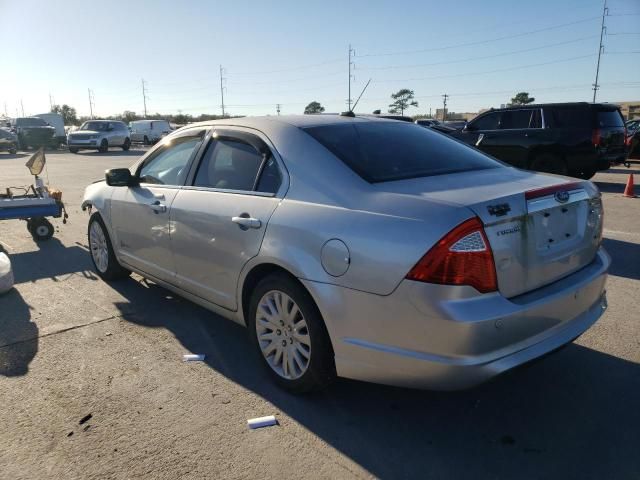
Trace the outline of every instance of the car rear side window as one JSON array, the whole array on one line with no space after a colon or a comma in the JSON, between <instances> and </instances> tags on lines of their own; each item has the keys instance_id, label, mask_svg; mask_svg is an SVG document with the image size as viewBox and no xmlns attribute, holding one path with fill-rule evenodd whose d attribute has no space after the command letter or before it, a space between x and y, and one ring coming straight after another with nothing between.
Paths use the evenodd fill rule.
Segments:
<instances>
[{"instance_id":1,"label":"car rear side window","mask_svg":"<svg viewBox=\"0 0 640 480\"><path fill-rule=\"evenodd\" d=\"M303 129L366 181L372 183L500 167L503 165L478 151L450 138L443 134L409 123L374 121L376 122L353 122L312 127Z\"/></svg>"},{"instance_id":2,"label":"car rear side window","mask_svg":"<svg viewBox=\"0 0 640 480\"><path fill-rule=\"evenodd\" d=\"M622 116L619 111L615 110L608 111L604 110L597 111L597 121L599 127L624 127L624 122Z\"/></svg>"},{"instance_id":3,"label":"car rear side window","mask_svg":"<svg viewBox=\"0 0 640 480\"><path fill-rule=\"evenodd\" d=\"M183 185L188 171L189 160L202 140L202 135L192 135L174 138L168 145L162 147L151 157L144 163L138 174L141 183L147 183L163 185Z\"/></svg>"},{"instance_id":4,"label":"car rear side window","mask_svg":"<svg viewBox=\"0 0 640 480\"><path fill-rule=\"evenodd\" d=\"M532 119L533 121L533 125L535 125L535 112L540 112L538 110L527 109L529 110L506 110L502 112L500 123L500 129L518 129L539 128L541 127L536 126L532 126Z\"/></svg>"},{"instance_id":5,"label":"car rear side window","mask_svg":"<svg viewBox=\"0 0 640 480\"><path fill-rule=\"evenodd\" d=\"M251 145L240 140L228 138L221 138L211 142L208 146L197 172L194 182L194 186L243 191L258 191L268 193L276 193L282 180L275 160L271 157L266 158ZM256 187L256 179L260 173L260 178Z\"/></svg>"},{"instance_id":6,"label":"car rear side window","mask_svg":"<svg viewBox=\"0 0 640 480\"><path fill-rule=\"evenodd\" d=\"M549 118L551 121L550 126L554 128L591 128L590 121L591 116L589 112L586 108L550 108L545 110L545 119Z\"/></svg>"}]
</instances>

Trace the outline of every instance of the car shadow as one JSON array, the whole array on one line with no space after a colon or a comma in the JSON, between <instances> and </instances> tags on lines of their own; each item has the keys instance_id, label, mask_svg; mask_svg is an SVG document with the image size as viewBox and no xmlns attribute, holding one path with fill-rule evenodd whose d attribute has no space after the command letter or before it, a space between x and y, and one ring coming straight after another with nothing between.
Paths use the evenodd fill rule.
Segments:
<instances>
[{"instance_id":1,"label":"car shadow","mask_svg":"<svg viewBox=\"0 0 640 480\"><path fill-rule=\"evenodd\" d=\"M94 280L98 278L93 272L86 246L77 243L73 246L66 246L55 237L46 241L35 242L38 250L12 254L11 261L13 265L15 284L34 282L46 278L55 281L63 281L66 276L79 274L90 280Z\"/></svg>"},{"instance_id":2,"label":"car shadow","mask_svg":"<svg viewBox=\"0 0 640 480\"><path fill-rule=\"evenodd\" d=\"M117 150L111 149L107 152L102 152L87 150L80 150L78 153L82 155L89 156L121 156L123 157L140 156L144 154L148 151L147 150L131 149L127 151Z\"/></svg>"},{"instance_id":3,"label":"car shadow","mask_svg":"<svg viewBox=\"0 0 640 480\"><path fill-rule=\"evenodd\" d=\"M607 170L603 171L603 173L627 174L637 174L638 172L637 170L632 167L630 168L611 168Z\"/></svg>"},{"instance_id":4,"label":"car shadow","mask_svg":"<svg viewBox=\"0 0 640 480\"><path fill-rule=\"evenodd\" d=\"M640 280L640 269L638 269L638 263L633 261L633 259L640 259L640 244L605 237L603 240L603 246L612 258L612 262L609 271L610 275L618 276L636 280Z\"/></svg>"},{"instance_id":5,"label":"car shadow","mask_svg":"<svg viewBox=\"0 0 640 480\"><path fill-rule=\"evenodd\" d=\"M29 365L37 353L38 349L38 328L35 323L31 321L30 307L14 287L7 292L0 295L0 376L12 377L26 375L28 371ZM10 258L13 264L13 257Z\"/></svg>"},{"instance_id":6,"label":"car shadow","mask_svg":"<svg viewBox=\"0 0 640 480\"><path fill-rule=\"evenodd\" d=\"M15 153L17 154L6 153L0 152L0 160L7 160L12 159L23 158L29 156L29 154L25 153Z\"/></svg>"},{"instance_id":7,"label":"car shadow","mask_svg":"<svg viewBox=\"0 0 640 480\"><path fill-rule=\"evenodd\" d=\"M592 183L594 183L602 193L614 193L623 194L625 187L625 183L605 182L600 181L596 181Z\"/></svg>"},{"instance_id":8,"label":"car shadow","mask_svg":"<svg viewBox=\"0 0 640 480\"><path fill-rule=\"evenodd\" d=\"M129 301L117 304L124 320L148 328L168 329L188 352L206 355L205 362L211 369L259 395L328 444L378 478L633 478L640 469L640 457L636 454L640 439L640 364L574 344L527 367L518 369L472 390L450 393L409 390L338 379L328 390L312 395L294 396L275 386L260 363L258 356L251 348L244 328L207 311L152 283L131 278L111 285Z\"/></svg>"}]
</instances>

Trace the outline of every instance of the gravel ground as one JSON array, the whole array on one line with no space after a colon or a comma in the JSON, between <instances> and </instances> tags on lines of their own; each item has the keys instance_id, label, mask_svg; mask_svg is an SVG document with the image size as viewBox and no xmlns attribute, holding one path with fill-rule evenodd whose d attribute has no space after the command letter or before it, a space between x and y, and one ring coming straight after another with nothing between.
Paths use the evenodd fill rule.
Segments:
<instances>
[{"instance_id":1,"label":"gravel ground","mask_svg":"<svg viewBox=\"0 0 640 480\"><path fill-rule=\"evenodd\" d=\"M98 279L91 269L86 240L87 215L79 210L85 184L102 176L105 168L129 166L142 151L112 151L108 154L47 152L49 182L63 191L70 218L66 226L57 220L55 238L36 245L21 221L0 222L0 241L12 258L17 287L0 299L0 479L60 478L354 478L637 478L640 471L640 315L640 200L621 197L629 172L640 173L640 165L616 168L595 177L605 201L605 246L613 258L608 285L609 310L591 330L563 350L475 389L454 393L415 391L340 380L320 395L293 397L275 387L264 374L247 343L245 330L137 276L109 285ZM25 155L0 154L0 187L30 184ZM255 431L247 430L247 418L275 414L280 425ZM182 363L183 353L206 353L206 362Z\"/></svg>"}]
</instances>

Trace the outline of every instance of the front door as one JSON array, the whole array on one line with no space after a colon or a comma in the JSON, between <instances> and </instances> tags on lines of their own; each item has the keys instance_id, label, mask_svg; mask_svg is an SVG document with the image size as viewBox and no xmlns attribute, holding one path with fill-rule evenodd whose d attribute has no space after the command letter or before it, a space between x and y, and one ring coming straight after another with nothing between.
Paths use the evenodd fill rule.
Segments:
<instances>
[{"instance_id":1,"label":"front door","mask_svg":"<svg viewBox=\"0 0 640 480\"><path fill-rule=\"evenodd\" d=\"M121 260L136 269L162 280L171 281L175 274L170 238L171 234L170 215L171 206L179 190L184 184L190 164L202 142L206 130L202 128L188 130L153 151L137 169L136 176L140 184L133 187L115 189L111 207L112 223L118 251Z\"/></svg>"},{"instance_id":2,"label":"front door","mask_svg":"<svg viewBox=\"0 0 640 480\"><path fill-rule=\"evenodd\" d=\"M259 252L268 221L281 199L276 195L281 189L282 179L281 168L264 141L256 135L240 131L217 130L206 149L191 185L180 190L173 203L171 211L172 237L172 247L175 259L178 285L188 291L218 305L233 310L237 309L236 292L239 275L244 265Z\"/></svg>"}]
</instances>

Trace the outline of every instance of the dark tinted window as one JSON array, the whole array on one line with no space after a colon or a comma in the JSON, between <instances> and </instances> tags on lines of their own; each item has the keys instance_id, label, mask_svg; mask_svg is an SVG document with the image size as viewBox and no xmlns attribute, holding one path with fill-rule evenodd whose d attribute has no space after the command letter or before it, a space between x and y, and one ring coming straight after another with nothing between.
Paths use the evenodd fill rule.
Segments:
<instances>
[{"instance_id":1,"label":"dark tinted window","mask_svg":"<svg viewBox=\"0 0 640 480\"><path fill-rule=\"evenodd\" d=\"M494 113L486 114L470 123L472 129L477 130L494 130L499 128L500 112L496 112Z\"/></svg>"},{"instance_id":2,"label":"dark tinted window","mask_svg":"<svg viewBox=\"0 0 640 480\"><path fill-rule=\"evenodd\" d=\"M624 123L623 119L620 113L616 110L612 111L598 111L597 115L598 127L623 127Z\"/></svg>"},{"instance_id":3,"label":"dark tinted window","mask_svg":"<svg viewBox=\"0 0 640 480\"><path fill-rule=\"evenodd\" d=\"M502 112L500 123L500 129L517 129L540 128L532 125L532 120L535 116L535 112L539 112L539 110L507 110Z\"/></svg>"},{"instance_id":4,"label":"dark tinted window","mask_svg":"<svg viewBox=\"0 0 640 480\"><path fill-rule=\"evenodd\" d=\"M19 126L23 127L38 126L45 126L49 125L42 119L38 118L20 118L16 120L16 125Z\"/></svg>"},{"instance_id":5,"label":"dark tinted window","mask_svg":"<svg viewBox=\"0 0 640 480\"><path fill-rule=\"evenodd\" d=\"M552 128L591 128L591 115L589 110L585 108L551 108L545 110L545 118Z\"/></svg>"},{"instance_id":6,"label":"dark tinted window","mask_svg":"<svg viewBox=\"0 0 640 480\"><path fill-rule=\"evenodd\" d=\"M238 140L225 139L215 140L209 145L196 175L194 185L198 186L233 190L252 191L264 157L253 146Z\"/></svg>"},{"instance_id":7,"label":"dark tinted window","mask_svg":"<svg viewBox=\"0 0 640 480\"><path fill-rule=\"evenodd\" d=\"M483 154L452 139L443 134L412 124L389 122L351 122L339 124L313 127L303 129L368 182L378 182L498 167L502 165Z\"/></svg>"}]
</instances>

